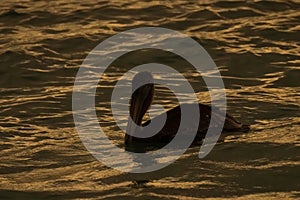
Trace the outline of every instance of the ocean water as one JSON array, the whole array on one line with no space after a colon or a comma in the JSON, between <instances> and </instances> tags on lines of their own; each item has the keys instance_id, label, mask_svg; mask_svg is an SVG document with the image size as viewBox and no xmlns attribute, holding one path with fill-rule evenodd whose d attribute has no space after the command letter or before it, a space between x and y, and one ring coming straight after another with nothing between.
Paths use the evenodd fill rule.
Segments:
<instances>
[{"instance_id":1,"label":"ocean water","mask_svg":"<svg viewBox=\"0 0 300 200\"><path fill-rule=\"evenodd\" d=\"M0 199L189 199L295 199L300 198L300 117L299 113L300 93L300 1L221 1L217 0L199 1L91 1L66 0L48 1L11 0L1 2L0 15L0 176ZM75 128L72 113L72 90L77 71L85 58L92 49L105 39L122 31L145 26L164 27L182 32L199 42L208 52L216 63L221 74L226 88L227 102L227 111L245 124L251 124L251 131L247 133L236 133L226 136L224 142L218 143L205 159L198 159L199 146L192 147L177 161L164 169L144 174L136 174L124 173L107 167L92 156L83 145ZM149 62L160 62L178 69L192 85L200 102L209 103L210 98L200 74L194 72L187 63L166 52L153 51L134 52L115 61L106 72L97 90L96 108L99 121L108 136L117 144L122 145L124 133L115 125L110 109L110 96L116 82L130 67ZM154 103L163 105L165 109L172 108L178 103L174 94L162 86L158 86L154 99ZM122 122L126 125L126 116Z\"/></svg>"}]
</instances>

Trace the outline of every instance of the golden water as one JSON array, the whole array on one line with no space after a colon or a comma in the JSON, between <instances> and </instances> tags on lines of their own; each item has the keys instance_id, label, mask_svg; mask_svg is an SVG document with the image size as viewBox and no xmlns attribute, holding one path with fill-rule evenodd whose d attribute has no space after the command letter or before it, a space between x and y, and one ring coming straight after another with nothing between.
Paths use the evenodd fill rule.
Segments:
<instances>
[{"instance_id":1,"label":"golden water","mask_svg":"<svg viewBox=\"0 0 300 200\"><path fill-rule=\"evenodd\" d=\"M296 1L177 1L99 1L101 2L72 0L42 1L1 1L0 16L0 194L0 199L189 199L209 198L266 199L287 199L300 198L300 163L299 159L300 147L299 83L300 71L300 3ZM248 133L239 133L226 137L225 141L216 145L211 153L204 159L198 159L199 146L191 148L175 163L159 171L140 175L123 173L106 167L90 155L81 142L75 129L72 114L72 88L77 71L83 60L92 49L107 37L125 30L144 26L159 26L180 31L194 38L207 50L219 68L225 84L228 104L228 112L245 123L251 124L252 130ZM146 58L141 51L126 58L116 61L107 72L97 92L97 109L100 122L112 140L119 144L123 142L123 134L112 121L110 110L110 95L116 80L123 72L136 65L148 61L158 61L180 69L192 84L200 101L206 103L210 101L209 96L200 77L181 61L174 63L173 56L155 53ZM159 86L155 98L155 103L162 103L166 109L175 106L177 102L173 94Z\"/></svg>"}]
</instances>

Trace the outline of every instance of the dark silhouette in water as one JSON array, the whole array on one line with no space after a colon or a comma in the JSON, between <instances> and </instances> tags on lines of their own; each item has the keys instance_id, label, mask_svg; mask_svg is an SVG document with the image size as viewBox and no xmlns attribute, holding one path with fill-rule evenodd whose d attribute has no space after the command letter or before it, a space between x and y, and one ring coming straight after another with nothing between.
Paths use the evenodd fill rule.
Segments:
<instances>
[{"instance_id":1,"label":"dark silhouette in water","mask_svg":"<svg viewBox=\"0 0 300 200\"><path fill-rule=\"evenodd\" d=\"M167 117L166 122L163 127L158 133L153 136L146 138L142 138L131 136L135 134L136 128L132 123L133 122L139 126L146 126L152 121L150 120L142 124L143 117L151 105L154 93L154 87L152 75L148 72L139 72L134 78L132 82L133 86L133 90L137 87L136 83L143 85L135 90L131 97L130 106L130 116L132 121L129 119L127 127L127 132L125 135L125 145L127 146L133 143L135 144L142 143L161 143L165 144L171 141L175 136L178 130L180 124L181 118L181 111L180 107L185 106L186 108L194 106L196 105L191 104L182 104L175 107L167 111L166 114ZM194 143L201 141L205 136L208 129L211 117L212 114L218 115L218 113L211 113L211 106L199 103L200 116L200 120L198 123L198 129L197 134L194 140ZM250 129L249 125L244 125L236 120L230 115L226 114L225 122L223 128L223 132L232 132L237 131L246 132ZM146 82L144 81L148 81L147 84L140 84ZM128 132L134 133L129 136Z\"/></svg>"}]
</instances>

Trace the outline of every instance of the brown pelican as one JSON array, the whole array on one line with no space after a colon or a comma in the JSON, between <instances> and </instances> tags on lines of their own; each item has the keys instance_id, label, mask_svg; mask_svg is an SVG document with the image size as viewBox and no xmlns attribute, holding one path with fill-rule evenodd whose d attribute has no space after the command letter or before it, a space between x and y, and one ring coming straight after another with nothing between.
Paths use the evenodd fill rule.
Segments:
<instances>
[{"instance_id":1,"label":"brown pelican","mask_svg":"<svg viewBox=\"0 0 300 200\"><path fill-rule=\"evenodd\" d=\"M154 93L154 87L152 75L148 72L139 72L133 79L132 83L133 87L136 82L140 82L144 79L150 79L152 83L145 84L135 90L133 89L133 93L131 97L129 111L130 117L127 126L127 132L131 131L131 133L135 131L132 125L132 122L139 126L145 126L149 124L151 120L149 120L142 124L143 118L150 106L151 105ZM141 138L132 136L134 134L125 134L125 145L129 145L133 142L137 142L164 143L169 142L173 139L176 134L180 124L181 116L181 111L180 106L189 106L192 104L185 104L183 105L179 105L171 109L166 112L167 119L162 129L157 133L153 136L146 138ZM200 117L197 134L194 140L194 143L201 141L205 137L207 130L209 126L211 115L211 106L199 103ZM241 123L236 120L230 115L226 114L225 122L223 128L223 132L241 131L245 132L249 131L249 125L245 125Z\"/></svg>"}]
</instances>

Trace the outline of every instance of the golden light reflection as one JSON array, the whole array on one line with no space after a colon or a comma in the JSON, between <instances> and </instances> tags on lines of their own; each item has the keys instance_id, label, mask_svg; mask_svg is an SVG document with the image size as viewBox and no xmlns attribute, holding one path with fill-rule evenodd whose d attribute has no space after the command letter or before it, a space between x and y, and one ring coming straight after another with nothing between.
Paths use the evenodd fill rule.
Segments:
<instances>
[{"instance_id":1,"label":"golden light reflection","mask_svg":"<svg viewBox=\"0 0 300 200\"><path fill-rule=\"evenodd\" d=\"M180 199L195 200L200 198L209 199L296 199L300 195L298 191L300 131L299 107L300 103L299 90L299 29L300 31L298 4L294 1L258 1L252 2L198 1L132 1L128 2L119 0L107 1L58 0L50 1L11 0L1 2L0 23L0 55L1 59L0 76L0 189L2 198L35 199L55 198L68 199L101 198L122 199ZM252 125L250 133L237 133L226 137L224 142L216 145L213 151L203 160L198 159L199 146L193 147L176 162L163 170L148 174L126 174L106 167L92 157L82 144L74 126L72 115L72 93L74 78L80 65L87 54L98 44L106 38L124 30L142 26L159 26L178 30L194 38L208 51L219 67L226 87L228 111L241 120ZM103 85L98 87L96 101L96 109L99 114L99 122L110 137L118 144L123 143L123 133L117 129L110 111L110 95L115 83L123 72L129 69L121 63L111 66L111 71L107 71L102 78ZM208 104L211 100L200 74L193 71L181 61L174 61L173 57L164 60L161 53L154 52L155 61L164 62L184 71L184 75L191 83L200 102ZM154 103L163 104L167 110L178 104L177 100L173 93L163 87L158 87ZM129 65L141 60L141 56L135 56ZM127 124L127 116L122 123Z\"/></svg>"}]
</instances>

